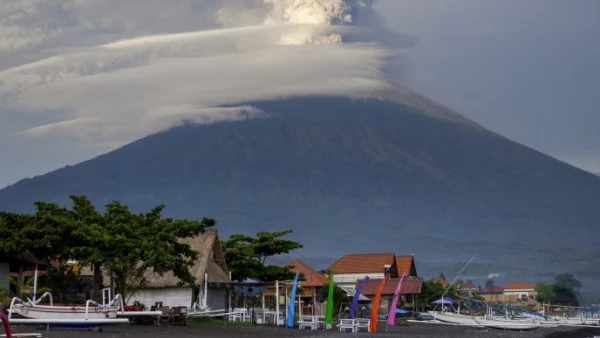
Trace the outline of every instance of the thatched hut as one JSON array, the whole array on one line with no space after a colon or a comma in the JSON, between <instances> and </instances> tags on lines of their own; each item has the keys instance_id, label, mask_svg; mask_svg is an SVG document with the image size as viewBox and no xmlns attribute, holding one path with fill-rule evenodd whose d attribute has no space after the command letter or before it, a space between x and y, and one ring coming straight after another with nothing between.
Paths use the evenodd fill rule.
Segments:
<instances>
[{"instance_id":1,"label":"thatched hut","mask_svg":"<svg viewBox=\"0 0 600 338\"><path fill-rule=\"evenodd\" d=\"M157 302L162 302L164 306L182 306L191 307L198 299L198 294L203 292L204 277L208 276L207 281L206 305L214 309L225 309L228 305L228 288L230 284L229 274L220 242L216 230L211 229L198 236L181 240L199 253L196 263L191 267L190 272L195 279L198 289L194 289L186 285L182 285L181 281L170 272L162 275L155 273L150 269L145 273L146 284L144 288L135 292L131 297L128 303L139 302L149 307Z\"/></svg>"},{"instance_id":2,"label":"thatched hut","mask_svg":"<svg viewBox=\"0 0 600 338\"><path fill-rule=\"evenodd\" d=\"M126 303L131 304L137 301L149 308L157 302L161 302L165 306L184 306L189 307L198 301L198 294L203 292L205 273L208 278L206 297L206 305L215 309L227 309L229 299L228 292L230 285L229 273L216 229L210 229L197 236L181 240L181 242L188 244L199 253L197 260L190 270L191 275L195 278L195 282L199 287L195 289L183 283L171 272L160 275L151 269L147 270L144 276L145 282L143 287L132 294ZM108 287L112 285L109 271L103 270L103 286ZM80 277L86 276L91 277L93 273L90 267L82 267Z\"/></svg>"}]
</instances>

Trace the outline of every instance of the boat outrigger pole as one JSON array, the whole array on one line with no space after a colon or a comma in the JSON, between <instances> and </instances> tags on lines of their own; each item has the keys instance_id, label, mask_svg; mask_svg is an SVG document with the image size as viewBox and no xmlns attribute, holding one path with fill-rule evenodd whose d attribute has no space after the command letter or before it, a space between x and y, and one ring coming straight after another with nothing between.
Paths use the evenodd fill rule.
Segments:
<instances>
[{"instance_id":1,"label":"boat outrigger pole","mask_svg":"<svg viewBox=\"0 0 600 338\"><path fill-rule=\"evenodd\" d=\"M32 294L33 300L32 298L33 303L35 303L37 296L37 289L38 271L38 264L35 264L34 277L33 296Z\"/></svg>"},{"instance_id":2,"label":"boat outrigger pole","mask_svg":"<svg viewBox=\"0 0 600 338\"><path fill-rule=\"evenodd\" d=\"M459 277L473 260L476 256L478 254L474 254L471 258L466 264L459 272L446 289L441 297L442 301L449 290L453 285ZM444 302L442 302L442 313L444 310Z\"/></svg>"}]
</instances>

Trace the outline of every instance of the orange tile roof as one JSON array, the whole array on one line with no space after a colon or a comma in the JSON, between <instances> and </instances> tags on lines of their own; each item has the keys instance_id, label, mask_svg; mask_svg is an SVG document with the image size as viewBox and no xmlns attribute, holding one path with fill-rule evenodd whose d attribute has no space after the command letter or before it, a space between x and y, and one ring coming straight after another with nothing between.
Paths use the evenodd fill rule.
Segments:
<instances>
[{"instance_id":1,"label":"orange tile roof","mask_svg":"<svg viewBox=\"0 0 600 338\"><path fill-rule=\"evenodd\" d=\"M384 265L388 264L393 266L395 262L395 254L391 253L374 253L372 254L346 254L334 262L326 271L332 270L336 274L367 273L383 273L384 269Z\"/></svg>"},{"instance_id":2,"label":"orange tile roof","mask_svg":"<svg viewBox=\"0 0 600 338\"><path fill-rule=\"evenodd\" d=\"M396 256L395 260L398 273L398 276L402 276L405 272L409 276L416 276L416 269L414 266L414 257L411 255L405 255L403 256Z\"/></svg>"},{"instance_id":3,"label":"orange tile roof","mask_svg":"<svg viewBox=\"0 0 600 338\"><path fill-rule=\"evenodd\" d=\"M446 287L450 286L450 283L446 281L443 277L437 277L433 279L432 278L432 282L437 284L441 284L442 286L446 288Z\"/></svg>"},{"instance_id":4,"label":"orange tile roof","mask_svg":"<svg viewBox=\"0 0 600 338\"><path fill-rule=\"evenodd\" d=\"M413 277L403 280L402 286L400 294L404 295L409 294L420 294L422 291L423 283L422 279ZM378 288L381 282L381 279L369 279L362 290L362 294L366 296L371 296L375 295ZM401 278L393 278L386 281L382 290L382 295L393 295L400 279ZM357 280L356 287L360 284L361 280Z\"/></svg>"},{"instance_id":5,"label":"orange tile roof","mask_svg":"<svg viewBox=\"0 0 600 338\"><path fill-rule=\"evenodd\" d=\"M504 288L504 290L526 290L531 289L535 290L535 286L531 283L508 283Z\"/></svg>"},{"instance_id":6,"label":"orange tile roof","mask_svg":"<svg viewBox=\"0 0 600 338\"><path fill-rule=\"evenodd\" d=\"M462 288L463 290L467 290L478 289L478 288L473 282L469 280L466 284L464 284Z\"/></svg>"},{"instance_id":7,"label":"orange tile roof","mask_svg":"<svg viewBox=\"0 0 600 338\"><path fill-rule=\"evenodd\" d=\"M300 281L299 285L307 287L320 287L328 284L329 282L328 278L316 271L306 264L298 260L294 260L286 265L291 271L295 273L297 271L304 276L305 281Z\"/></svg>"}]
</instances>

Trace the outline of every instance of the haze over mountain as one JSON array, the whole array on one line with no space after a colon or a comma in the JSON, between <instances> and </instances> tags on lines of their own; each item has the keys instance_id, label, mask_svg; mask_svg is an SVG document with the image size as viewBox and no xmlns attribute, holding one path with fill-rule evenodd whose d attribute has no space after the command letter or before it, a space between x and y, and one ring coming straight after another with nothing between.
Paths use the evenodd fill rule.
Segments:
<instances>
[{"instance_id":1,"label":"haze over mountain","mask_svg":"<svg viewBox=\"0 0 600 338\"><path fill-rule=\"evenodd\" d=\"M386 251L417 255L418 273L429 277L442 271L453 276L475 252L479 255L463 277L481 281L492 272L509 281L533 281L552 278L556 273L571 272L591 288L600 276L594 264L600 220L600 178L493 133L451 110L393 83L385 75L396 50L414 44L417 40L389 32L373 18L372 1L310 0L201 1L221 4L215 12L220 29L206 30L197 26L201 20L191 14L183 32L134 20L120 11L73 1L47 0L59 12L65 10L78 22L27 42L26 47L13 43L6 44L11 55L22 55L26 63L0 70L0 113L28 117L24 120L6 119L0 130L19 130L17 140L43 140L49 157L91 148L104 155L30 179L26 179L0 190L0 210L31 211L36 199L64 203L70 194L86 194L99 206L117 198L138 211L165 203L168 215L179 217L216 217L223 237L233 233L291 228L306 247L298 255L319 269L343 253ZM29 55L27 46L69 40L72 44L45 51L53 56ZM195 6L183 6L178 16L165 15L164 20L180 21ZM78 24L91 13L100 18L87 25ZM38 8L29 13L55 13Z\"/></svg>"}]
</instances>

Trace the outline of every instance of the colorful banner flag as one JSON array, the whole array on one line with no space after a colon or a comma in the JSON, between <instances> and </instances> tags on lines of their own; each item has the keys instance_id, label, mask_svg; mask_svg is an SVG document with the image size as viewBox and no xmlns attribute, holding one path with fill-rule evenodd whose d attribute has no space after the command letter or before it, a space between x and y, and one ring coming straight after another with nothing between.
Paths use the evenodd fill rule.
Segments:
<instances>
[{"instance_id":1,"label":"colorful banner flag","mask_svg":"<svg viewBox=\"0 0 600 338\"><path fill-rule=\"evenodd\" d=\"M365 276L357 288L352 301L351 304L349 315L348 319L354 319L356 310L358 305L358 303L362 290L366 284L370 277L366 276Z\"/></svg>"},{"instance_id":2,"label":"colorful banner flag","mask_svg":"<svg viewBox=\"0 0 600 338\"><path fill-rule=\"evenodd\" d=\"M387 322L388 325L394 325L395 322L396 310L397 305L400 294L401 293L402 283L404 279L407 275L407 273L404 273L401 277L396 287L390 308L389 307L389 312Z\"/></svg>"},{"instance_id":3,"label":"colorful banner flag","mask_svg":"<svg viewBox=\"0 0 600 338\"><path fill-rule=\"evenodd\" d=\"M290 298L288 304L288 308L286 320L286 325L289 327L294 327L295 308L295 304L297 287L299 276L299 272L297 271L293 282L292 287Z\"/></svg>"},{"instance_id":4,"label":"colorful banner flag","mask_svg":"<svg viewBox=\"0 0 600 338\"><path fill-rule=\"evenodd\" d=\"M372 302L372 306L370 316L369 332L375 333L377 329L377 324L380 300L382 291L389 277L386 275L381 281L380 285L379 285L374 298Z\"/></svg>"},{"instance_id":5,"label":"colorful banner flag","mask_svg":"<svg viewBox=\"0 0 600 338\"><path fill-rule=\"evenodd\" d=\"M332 325L333 321L333 317L334 287L334 273L332 269L329 273L329 286L326 311L325 320L326 325L327 324Z\"/></svg>"}]
</instances>

